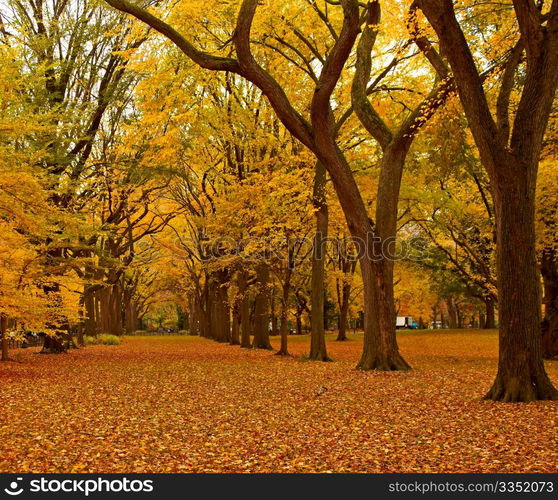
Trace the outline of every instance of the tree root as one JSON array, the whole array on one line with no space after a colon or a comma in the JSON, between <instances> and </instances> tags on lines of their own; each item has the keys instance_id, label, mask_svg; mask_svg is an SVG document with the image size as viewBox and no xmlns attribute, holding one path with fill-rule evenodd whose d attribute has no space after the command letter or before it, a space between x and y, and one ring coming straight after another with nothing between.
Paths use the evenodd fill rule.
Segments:
<instances>
[{"instance_id":1,"label":"tree root","mask_svg":"<svg viewBox=\"0 0 558 500\"><path fill-rule=\"evenodd\" d=\"M556 390L546 375L539 375L530 379L527 377L505 377L497 375L492 387L483 399L488 400L507 403L529 402L540 400L558 400L558 390Z\"/></svg>"},{"instance_id":2,"label":"tree root","mask_svg":"<svg viewBox=\"0 0 558 500\"><path fill-rule=\"evenodd\" d=\"M396 353L388 358L376 356L375 357L364 354L356 368L357 370L366 371L374 370L381 371L406 371L411 369L411 367L403 358L399 353Z\"/></svg>"}]
</instances>

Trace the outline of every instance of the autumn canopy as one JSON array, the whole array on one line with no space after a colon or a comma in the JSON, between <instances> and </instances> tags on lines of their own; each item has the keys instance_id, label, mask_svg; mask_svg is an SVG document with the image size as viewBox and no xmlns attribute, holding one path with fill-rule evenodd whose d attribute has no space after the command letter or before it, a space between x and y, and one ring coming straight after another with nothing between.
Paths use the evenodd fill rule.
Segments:
<instances>
[{"instance_id":1,"label":"autumn canopy","mask_svg":"<svg viewBox=\"0 0 558 500\"><path fill-rule=\"evenodd\" d=\"M257 367L280 363L286 377L296 372L293 359L314 361L300 370L341 370L319 362L339 361L358 387L367 373L406 372L437 369L426 347L476 359L490 352L494 363L479 368L490 383L455 382L454 396L505 402L557 401L558 294L558 1L396 0L241 0L157 2L134 0L4 0L0 2L0 330L3 361L22 358L33 370L66 370L63 352L86 364L88 351L108 360L125 351L133 360L142 349L164 358L160 346L188 356L205 355L238 365L240 375L251 358ZM22 372L6 362L0 373L0 384ZM182 340L166 341L131 336L178 333ZM403 377L392 388L397 396L411 390ZM48 356L30 357L27 345ZM236 346L229 349L194 336ZM467 352L464 346L470 341L481 349ZM329 389L320 382L317 397Z\"/></svg>"}]
</instances>

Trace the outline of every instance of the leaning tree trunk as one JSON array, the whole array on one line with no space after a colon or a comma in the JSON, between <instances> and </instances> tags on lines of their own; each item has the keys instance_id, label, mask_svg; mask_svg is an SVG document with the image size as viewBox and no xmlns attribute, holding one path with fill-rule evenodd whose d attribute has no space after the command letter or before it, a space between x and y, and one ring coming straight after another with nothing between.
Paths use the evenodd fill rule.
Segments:
<instances>
[{"instance_id":1,"label":"leaning tree trunk","mask_svg":"<svg viewBox=\"0 0 558 500\"><path fill-rule=\"evenodd\" d=\"M325 255L328 230L328 211L325 188L326 184L326 170L322 163L318 162L316 166L313 193L313 202L316 209L316 230L314 235L311 277L311 334L309 359L319 361L330 361L328 355L325 341L324 308Z\"/></svg>"},{"instance_id":2,"label":"leaning tree trunk","mask_svg":"<svg viewBox=\"0 0 558 500\"><path fill-rule=\"evenodd\" d=\"M255 348L266 349L272 349L269 337L269 291L268 287L269 283L269 269L266 263L262 262L257 265L256 273L257 271L258 291L255 300L254 325L254 337L252 346Z\"/></svg>"},{"instance_id":3,"label":"leaning tree trunk","mask_svg":"<svg viewBox=\"0 0 558 500\"><path fill-rule=\"evenodd\" d=\"M494 193L497 229L497 259L500 327L498 372L493 386L484 398L497 401L512 402L552 399L558 399L558 392L553 386L544 368L542 352L541 331L541 311L540 284L536 263L535 230L534 218L535 210L535 181L529 174L529 169L517 162L510 161L506 166L506 178L500 178Z\"/></svg>"},{"instance_id":4,"label":"leaning tree trunk","mask_svg":"<svg viewBox=\"0 0 558 500\"><path fill-rule=\"evenodd\" d=\"M546 359L555 359L558 355L558 263L554 249L544 249L541 262L541 271L543 279L544 289L544 319L542 323L542 341L543 357Z\"/></svg>"}]
</instances>

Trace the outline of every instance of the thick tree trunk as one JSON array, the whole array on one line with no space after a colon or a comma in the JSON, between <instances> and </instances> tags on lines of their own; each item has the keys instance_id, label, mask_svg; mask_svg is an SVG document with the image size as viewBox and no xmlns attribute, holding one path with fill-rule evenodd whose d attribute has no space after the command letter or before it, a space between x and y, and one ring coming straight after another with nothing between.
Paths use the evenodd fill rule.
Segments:
<instances>
[{"instance_id":1,"label":"thick tree trunk","mask_svg":"<svg viewBox=\"0 0 558 500\"><path fill-rule=\"evenodd\" d=\"M448 309L449 321L449 327L452 329L456 329L458 326L458 317L456 308L454 300L452 298L448 298L447 300L446 298L446 304Z\"/></svg>"},{"instance_id":2,"label":"thick tree trunk","mask_svg":"<svg viewBox=\"0 0 558 500\"><path fill-rule=\"evenodd\" d=\"M44 339L43 349L42 347L41 353L46 354L58 354L63 353L67 350L65 345L64 340L60 335L52 336L46 335Z\"/></svg>"},{"instance_id":3,"label":"thick tree trunk","mask_svg":"<svg viewBox=\"0 0 558 500\"><path fill-rule=\"evenodd\" d=\"M544 291L544 319L542 323L542 343L543 357L546 359L555 359L558 355L558 263L555 250L551 248L543 251L541 263L541 271L543 279Z\"/></svg>"},{"instance_id":4,"label":"thick tree trunk","mask_svg":"<svg viewBox=\"0 0 558 500\"><path fill-rule=\"evenodd\" d=\"M326 245L328 230L328 211L325 188L326 184L326 169L319 161L316 165L313 193L313 201L316 212L316 230L314 236L311 278L311 334L309 359L319 361L329 361L325 340L325 328L324 319L325 309L324 305L325 292L324 288L325 270ZM299 327L302 334L302 326L300 322L300 317L297 317L297 334Z\"/></svg>"},{"instance_id":5,"label":"thick tree trunk","mask_svg":"<svg viewBox=\"0 0 558 500\"><path fill-rule=\"evenodd\" d=\"M272 349L269 337L269 321L270 317L269 312L269 269L266 263L262 262L257 265L256 271L257 273L257 281L258 291L255 300L254 323L254 337L252 346L255 348L266 349Z\"/></svg>"},{"instance_id":6,"label":"thick tree trunk","mask_svg":"<svg viewBox=\"0 0 558 500\"><path fill-rule=\"evenodd\" d=\"M84 311L85 315L84 320L84 335L91 336L96 335L96 319L95 308L94 293L91 289L91 285L85 285L84 290L84 296L83 300L84 304Z\"/></svg>"},{"instance_id":7,"label":"thick tree trunk","mask_svg":"<svg viewBox=\"0 0 558 500\"><path fill-rule=\"evenodd\" d=\"M402 172L407 150L399 147L397 142L393 142L384 151L377 196L376 221L377 229L372 242L370 233L366 235L366 256L360 260L364 287L365 307L364 350L357 368L363 370L407 370L411 368L400 354L397 345L395 324L396 316L394 294L393 272L395 253L395 238L397 230L397 209Z\"/></svg>"},{"instance_id":8,"label":"thick tree trunk","mask_svg":"<svg viewBox=\"0 0 558 500\"><path fill-rule=\"evenodd\" d=\"M541 330L541 308L540 285L536 262L535 233L534 215L535 211L535 192L534 181L524 169L510 162L507 166L507 179L501 179L494 195L497 226L497 259L500 327L498 372L492 387L484 398L506 402L524 402L536 400L558 399L558 392L553 386L544 368L542 353Z\"/></svg>"},{"instance_id":9,"label":"thick tree trunk","mask_svg":"<svg viewBox=\"0 0 558 500\"><path fill-rule=\"evenodd\" d=\"M9 361L9 354L7 333L8 325L8 319L6 315L0 313L0 324L1 346L1 361Z\"/></svg>"}]
</instances>

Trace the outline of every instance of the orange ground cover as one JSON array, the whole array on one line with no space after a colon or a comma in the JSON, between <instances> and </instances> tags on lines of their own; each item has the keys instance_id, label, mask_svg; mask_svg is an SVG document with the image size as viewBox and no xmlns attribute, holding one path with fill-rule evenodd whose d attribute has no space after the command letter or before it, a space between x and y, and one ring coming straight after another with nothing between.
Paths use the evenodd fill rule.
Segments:
<instances>
[{"instance_id":1,"label":"orange ground cover","mask_svg":"<svg viewBox=\"0 0 558 500\"><path fill-rule=\"evenodd\" d=\"M558 468L558 402L546 402L513 405L480 401L496 373L497 334L476 331L454 332L403 333L398 336L402 353L415 369L407 373L364 373L353 370L362 346L358 334L347 343L328 342L334 363L305 362L302 356L308 349L308 337L290 338L290 351L297 356L285 360L265 351L246 350L193 337L127 337L121 346L92 346L62 355L35 355L36 349L12 351L13 362L0 364L0 472L464 472L556 472ZM546 364L554 382L558 385L558 361Z\"/></svg>"}]
</instances>

